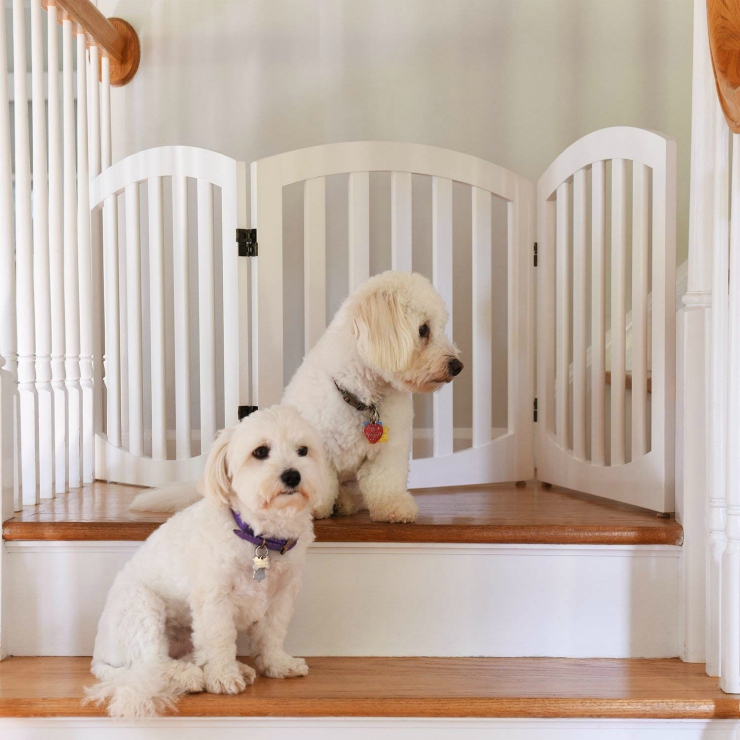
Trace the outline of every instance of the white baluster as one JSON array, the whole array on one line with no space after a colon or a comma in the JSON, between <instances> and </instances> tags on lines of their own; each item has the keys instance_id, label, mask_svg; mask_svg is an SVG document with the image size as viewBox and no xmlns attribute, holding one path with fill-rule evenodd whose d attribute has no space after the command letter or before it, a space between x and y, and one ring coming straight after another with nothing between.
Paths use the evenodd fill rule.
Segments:
<instances>
[{"instance_id":1,"label":"white baluster","mask_svg":"<svg viewBox=\"0 0 740 740\"><path fill-rule=\"evenodd\" d=\"M35 385L35 343L34 282L31 204L31 188L27 91L25 74L14 74L15 163L16 241L16 292L18 356L18 371L20 402L20 419L23 504L35 504L38 500L37 457L37 399ZM26 70L26 57L24 7L23 0L13 0L13 26L14 70Z\"/></svg>"},{"instance_id":2,"label":"white baluster","mask_svg":"<svg viewBox=\"0 0 740 740\"><path fill-rule=\"evenodd\" d=\"M49 249L51 321L51 362L54 414L54 481L56 493L64 493L67 489L67 457L68 453L67 420L67 403L65 363L66 342L65 338L64 281L63 203L62 182L63 177L59 77L59 62L57 16L57 7L51 4L47 7L48 75L49 179Z\"/></svg>"},{"instance_id":3,"label":"white baluster","mask_svg":"<svg viewBox=\"0 0 740 740\"><path fill-rule=\"evenodd\" d=\"M189 275L188 244L187 232L188 224L187 191L187 177L177 175L172 177L173 227L173 275L174 297L174 337L175 371L176 431L176 459L186 459L191 456L190 356Z\"/></svg>"},{"instance_id":4,"label":"white baluster","mask_svg":"<svg viewBox=\"0 0 740 740\"><path fill-rule=\"evenodd\" d=\"M571 208L571 184L563 183L557 188L556 203L557 214L556 219L556 415L556 437L559 445L564 449L569 449L569 421L570 315L571 294L570 289L569 259L570 247L569 238L570 234L569 227Z\"/></svg>"},{"instance_id":5,"label":"white baluster","mask_svg":"<svg viewBox=\"0 0 740 740\"><path fill-rule=\"evenodd\" d=\"M625 328L626 316L626 253L627 235L626 228L627 206L626 160L616 159L612 161L611 262L611 458L611 465L619 465L625 462L625 438L626 340Z\"/></svg>"},{"instance_id":6,"label":"white baluster","mask_svg":"<svg viewBox=\"0 0 740 740\"><path fill-rule=\"evenodd\" d=\"M304 186L304 274L305 352L309 351L322 335L326 327L326 183L324 177L307 180Z\"/></svg>"},{"instance_id":7,"label":"white baluster","mask_svg":"<svg viewBox=\"0 0 740 740\"><path fill-rule=\"evenodd\" d=\"M46 135L46 94L44 80L44 45L41 0L31 0L32 107L33 145L33 214L34 282L36 349L36 383L38 412L38 434L39 494L41 498L51 498L54 494L54 475L53 400L51 362L51 326L48 201Z\"/></svg>"},{"instance_id":8,"label":"white baluster","mask_svg":"<svg viewBox=\"0 0 740 740\"><path fill-rule=\"evenodd\" d=\"M11 145L8 83L8 71L5 13L0 13L0 374L2 378L0 420L3 436L0 451L2 458L2 478L0 484L3 520L12 514L12 510L21 508L19 473L19 460L16 452L19 430L17 381L16 282Z\"/></svg>"},{"instance_id":9,"label":"white baluster","mask_svg":"<svg viewBox=\"0 0 740 740\"><path fill-rule=\"evenodd\" d=\"M78 269L76 167L73 56L73 30L71 21L66 17L62 24L63 70L63 129L64 163L63 203L64 213L64 266L65 288L66 379L68 402L68 476L70 488L81 486L81 473L80 456L82 403L80 381L80 323Z\"/></svg>"},{"instance_id":10,"label":"white baluster","mask_svg":"<svg viewBox=\"0 0 740 740\"><path fill-rule=\"evenodd\" d=\"M348 190L349 214L349 292L353 291L369 277L369 172L356 172L349 175Z\"/></svg>"},{"instance_id":11,"label":"white baluster","mask_svg":"<svg viewBox=\"0 0 740 740\"><path fill-rule=\"evenodd\" d=\"M393 172L391 176L391 229L392 269L399 271L412 271L412 174L408 172Z\"/></svg>"},{"instance_id":12,"label":"white baluster","mask_svg":"<svg viewBox=\"0 0 740 740\"><path fill-rule=\"evenodd\" d=\"M77 47L77 168L78 195L77 208L78 258L80 310L80 379L82 400L81 449L82 482L88 483L94 480L94 433L93 342L93 322L94 310L93 301L89 187L88 134L86 37L82 28L78 24Z\"/></svg>"},{"instance_id":13,"label":"white baluster","mask_svg":"<svg viewBox=\"0 0 740 740\"><path fill-rule=\"evenodd\" d=\"M165 294L164 275L164 234L162 177L153 177L148 180L149 259L150 293L151 368L152 430L152 458L162 460L167 459L166 388Z\"/></svg>"},{"instance_id":14,"label":"white baluster","mask_svg":"<svg viewBox=\"0 0 740 740\"><path fill-rule=\"evenodd\" d=\"M215 438L216 432L216 364L215 288L213 188L211 183L203 180L197 180L198 236L199 329L200 363L200 386L201 452L207 452Z\"/></svg>"},{"instance_id":15,"label":"white baluster","mask_svg":"<svg viewBox=\"0 0 740 740\"><path fill-rule=\"evenodd\" d=\"M128 398L129 451L139 458L144 455L143 423L142 333L141 298L141 264L139 187L137 183L125 187L126 237L127 334Z\"/></svg>"},{"instance_id":16,"label":"white baluster","mask_svg":"<svg viewBox=\"0 0 740 740\"><path fill-rule=\"evenodd\" d=\"M581 461L586 459L587 392L586 375L587 349L587 282L586 259L586 170L582 169L575 173L573 187L574 208L573 215L573 434L573 446L574 456Z\"/></svg>"},{"instance_id":17,"label":"white baluster","mask_svg":"<svg viewBox=\"0 0 740 740\"><path fill-rule=\"evenodd\" d=\"M601 161L592 163L592 228L591 251L592 278L591 289L591 460L596 465L605 465L605 295L606 280L605 261L605 163Z\"/></svg>"},{"instance_id":18,"label":"white baluster","mask_svg":"<svg viewBox=\"0 0 740 740\"><path fill-rule=\"evenodd\" d=\"M472 194L472 380L474 404L473 411L473 447L480 447L491 440L492 428L492 352L493 324L491 294L492 276L492 230L491 213L492 209L490 192L473 186Z\"/></svg>"},{"instance_id":19,"label":"white baluster","mask_svg":"<svg viewBox=\"0 0 740 740\"><path fill-rule=\"evenodd\" d=\"M446 329L447 334L452 340L453 278L453 231L452 180L434 177L432 181L432 242L433 284L446 304L449 314ZM433 395L433 453L436 457L453 454L453 386L447 383Z\"/></svg>"},{"instance_id":20,"label":"white baluster","mask_svg":"<svg viewBox=\"0 0 740 740\"><path fill-rule=\"evenodd\" d=\"M104 170L112 165L111 127L110 81L110 60L107 55L103 55L101 62L101 95L100 100L101 110L100 114L101 118L100 127L101 149L101 168Z\"/></svg>"}]
</instances>

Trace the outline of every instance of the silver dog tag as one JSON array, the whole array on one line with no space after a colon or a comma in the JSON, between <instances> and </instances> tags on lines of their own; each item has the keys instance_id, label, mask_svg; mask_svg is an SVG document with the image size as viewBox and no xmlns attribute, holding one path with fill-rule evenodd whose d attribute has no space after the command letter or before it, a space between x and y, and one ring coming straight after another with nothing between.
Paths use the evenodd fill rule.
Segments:
<instances>
[{"instance_id":1,"label":"silver dog tag","mask_svg":"<svg viewBox=\"0 0 740 740\"><path fill-rule=\"evenodd\" d=\"M253 577L256 581L260 582L265 579L267 570L270 568L270 562L268 548L261 546L255 549L255 556L253 559Z\"/></svg>"}]
</instances>

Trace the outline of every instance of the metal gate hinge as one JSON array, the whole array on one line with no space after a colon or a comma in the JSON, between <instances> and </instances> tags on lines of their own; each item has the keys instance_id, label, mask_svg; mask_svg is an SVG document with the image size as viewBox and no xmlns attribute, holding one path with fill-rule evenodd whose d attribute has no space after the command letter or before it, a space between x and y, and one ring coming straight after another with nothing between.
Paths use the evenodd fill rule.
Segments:
<instances>
[{"instance_id":1,"label":"metal gate hinge","mask_svg":"<svg viewBox=\"0 0 740 740\"><path fill-rule=\"evenodd\" d=\"M258 406L238 406L238 417L239 421L240 421L251 414L258 410Z\"/></svg>"},{"instance_id":2,"label":"metal gate hinge","mask_svg":"<svg viewBox=\"0 0 740 740\"><path fill-rule=\"evenodd\" d=\"M534 241L534 267L538 267L538 243Z\"/></svg>"},{"instance_id":3,"label":"metal gate hinge","mask_svg":"<svg viewBox=\"0 0 740 740\"><path fill-rule=\"evenodd\" d=\"M238 255L241 257L254 257L258 256L257 229L252 229L236 228L236 239L238 246Z\"/></svg>"},{"instance_id":4,"label":"metal gate hinge","mask_svg":"<svg viewBox=\"0 0 740 740\"><path fill-rule=\"evenodd\" d=\"M533 419L535 423L538 421L538 399L536 398L534 399L533 410Z\"/></svg>"}]
</instances>

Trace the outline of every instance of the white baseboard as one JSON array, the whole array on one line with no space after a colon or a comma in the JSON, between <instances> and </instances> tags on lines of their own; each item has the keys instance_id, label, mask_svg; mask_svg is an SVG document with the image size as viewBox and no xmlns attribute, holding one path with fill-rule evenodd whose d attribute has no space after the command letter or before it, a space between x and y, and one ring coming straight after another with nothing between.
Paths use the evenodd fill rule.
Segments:
<instances>
[{"instance_id":1,"label":"white baseboard","mask_svg":"<svg viewBox=\"0 0 740 740\"><path fill-rule=\"evenodd\" d=\"M511 719L325 718L183 718L173 717L148 721L126 722L95 718L51 719L0 719L0 736L6 740L139 740L144 737L148 740L213 740L215 730L219 740L272 740L276 737L295 737L301 740L381 740L449 740L454 737L469 740L603 740L737 740L740 722L732 720L679 720Z\"/></svg>"},{"instance_id":2,"label":"white baseboard","mask_svg":"<svg viewBox=\"0 0 740 740\"><path fill-rule=\"evenodd\" d=\"M312 656L410 655L435 656L673 657L679 654L678 617L680 546L595 546L318 543L311 547L287 647L296 654ZM10 655L91 655L97 622L113 577L141 543L135 542L27 542L5 542L8 589L7 644Z\"/></svg>"}]
</instances>

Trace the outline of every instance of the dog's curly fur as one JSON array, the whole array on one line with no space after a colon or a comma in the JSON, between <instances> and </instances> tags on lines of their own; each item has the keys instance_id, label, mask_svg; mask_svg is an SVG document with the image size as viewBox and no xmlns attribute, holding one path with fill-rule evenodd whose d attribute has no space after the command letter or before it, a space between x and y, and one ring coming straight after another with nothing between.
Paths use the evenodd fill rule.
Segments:
<instances>
[{"instance_id":1,"label":"dog's curly fur","mask_svg":"<svg viewBox=\"0 0 740 740\"><path fill-rule=\"evenodd\" d=\"M272 677L304 676L309 671L305 661L287 654L283 647L307 549L314 538L311 512L327 488L328 468L320 439L307 421L292 407L278 406L257 412L219 436L211 449L200 489L205 498L166 522L151 536L118 575L108 595L95 642L92 671L100 682L87 691L87 701L107 702L110 715L125 718L153 716L173 705L179 694L196 691L237 694L254 681L257 671L236 659L236 631L248 631L258 672ZM231 507L261 536L297 540L297 545L284 554L271 551L271 567L262 583L252 579L253 545L235 536ZM292 488L280 478L288 468L300 472L300 481ZM252 454L261 445L270 448L265 460Z\"/></svg>"},{"instance_id":2,"label":"dog's curly fur","mask_svg":"<svg viewBox=\"0 0 740 740\"><path fill-rule=\"evenodd\" d=\"M285 390L283 402L296 406L315 427L322 439L330 465L330 484L313 514L318 518L328 517L334 510L347 515L355 513L363 502L374 521L407 522L415 520L419 508L407 488L413 417L412 392L433 392L449 381L462 369L458 350L445 335L448 313L443 301L428 279L417 273L389 271L370 278L348 297L317 344L307 355ZM141 494L135 499L132 510L174 512L192 502L193 487L177 485ZM367 404L375 403L389 435L388 443L370 445L362 432L369 415L347 404L335 387L335 382Z\"/></svg>"}]
</instances>

